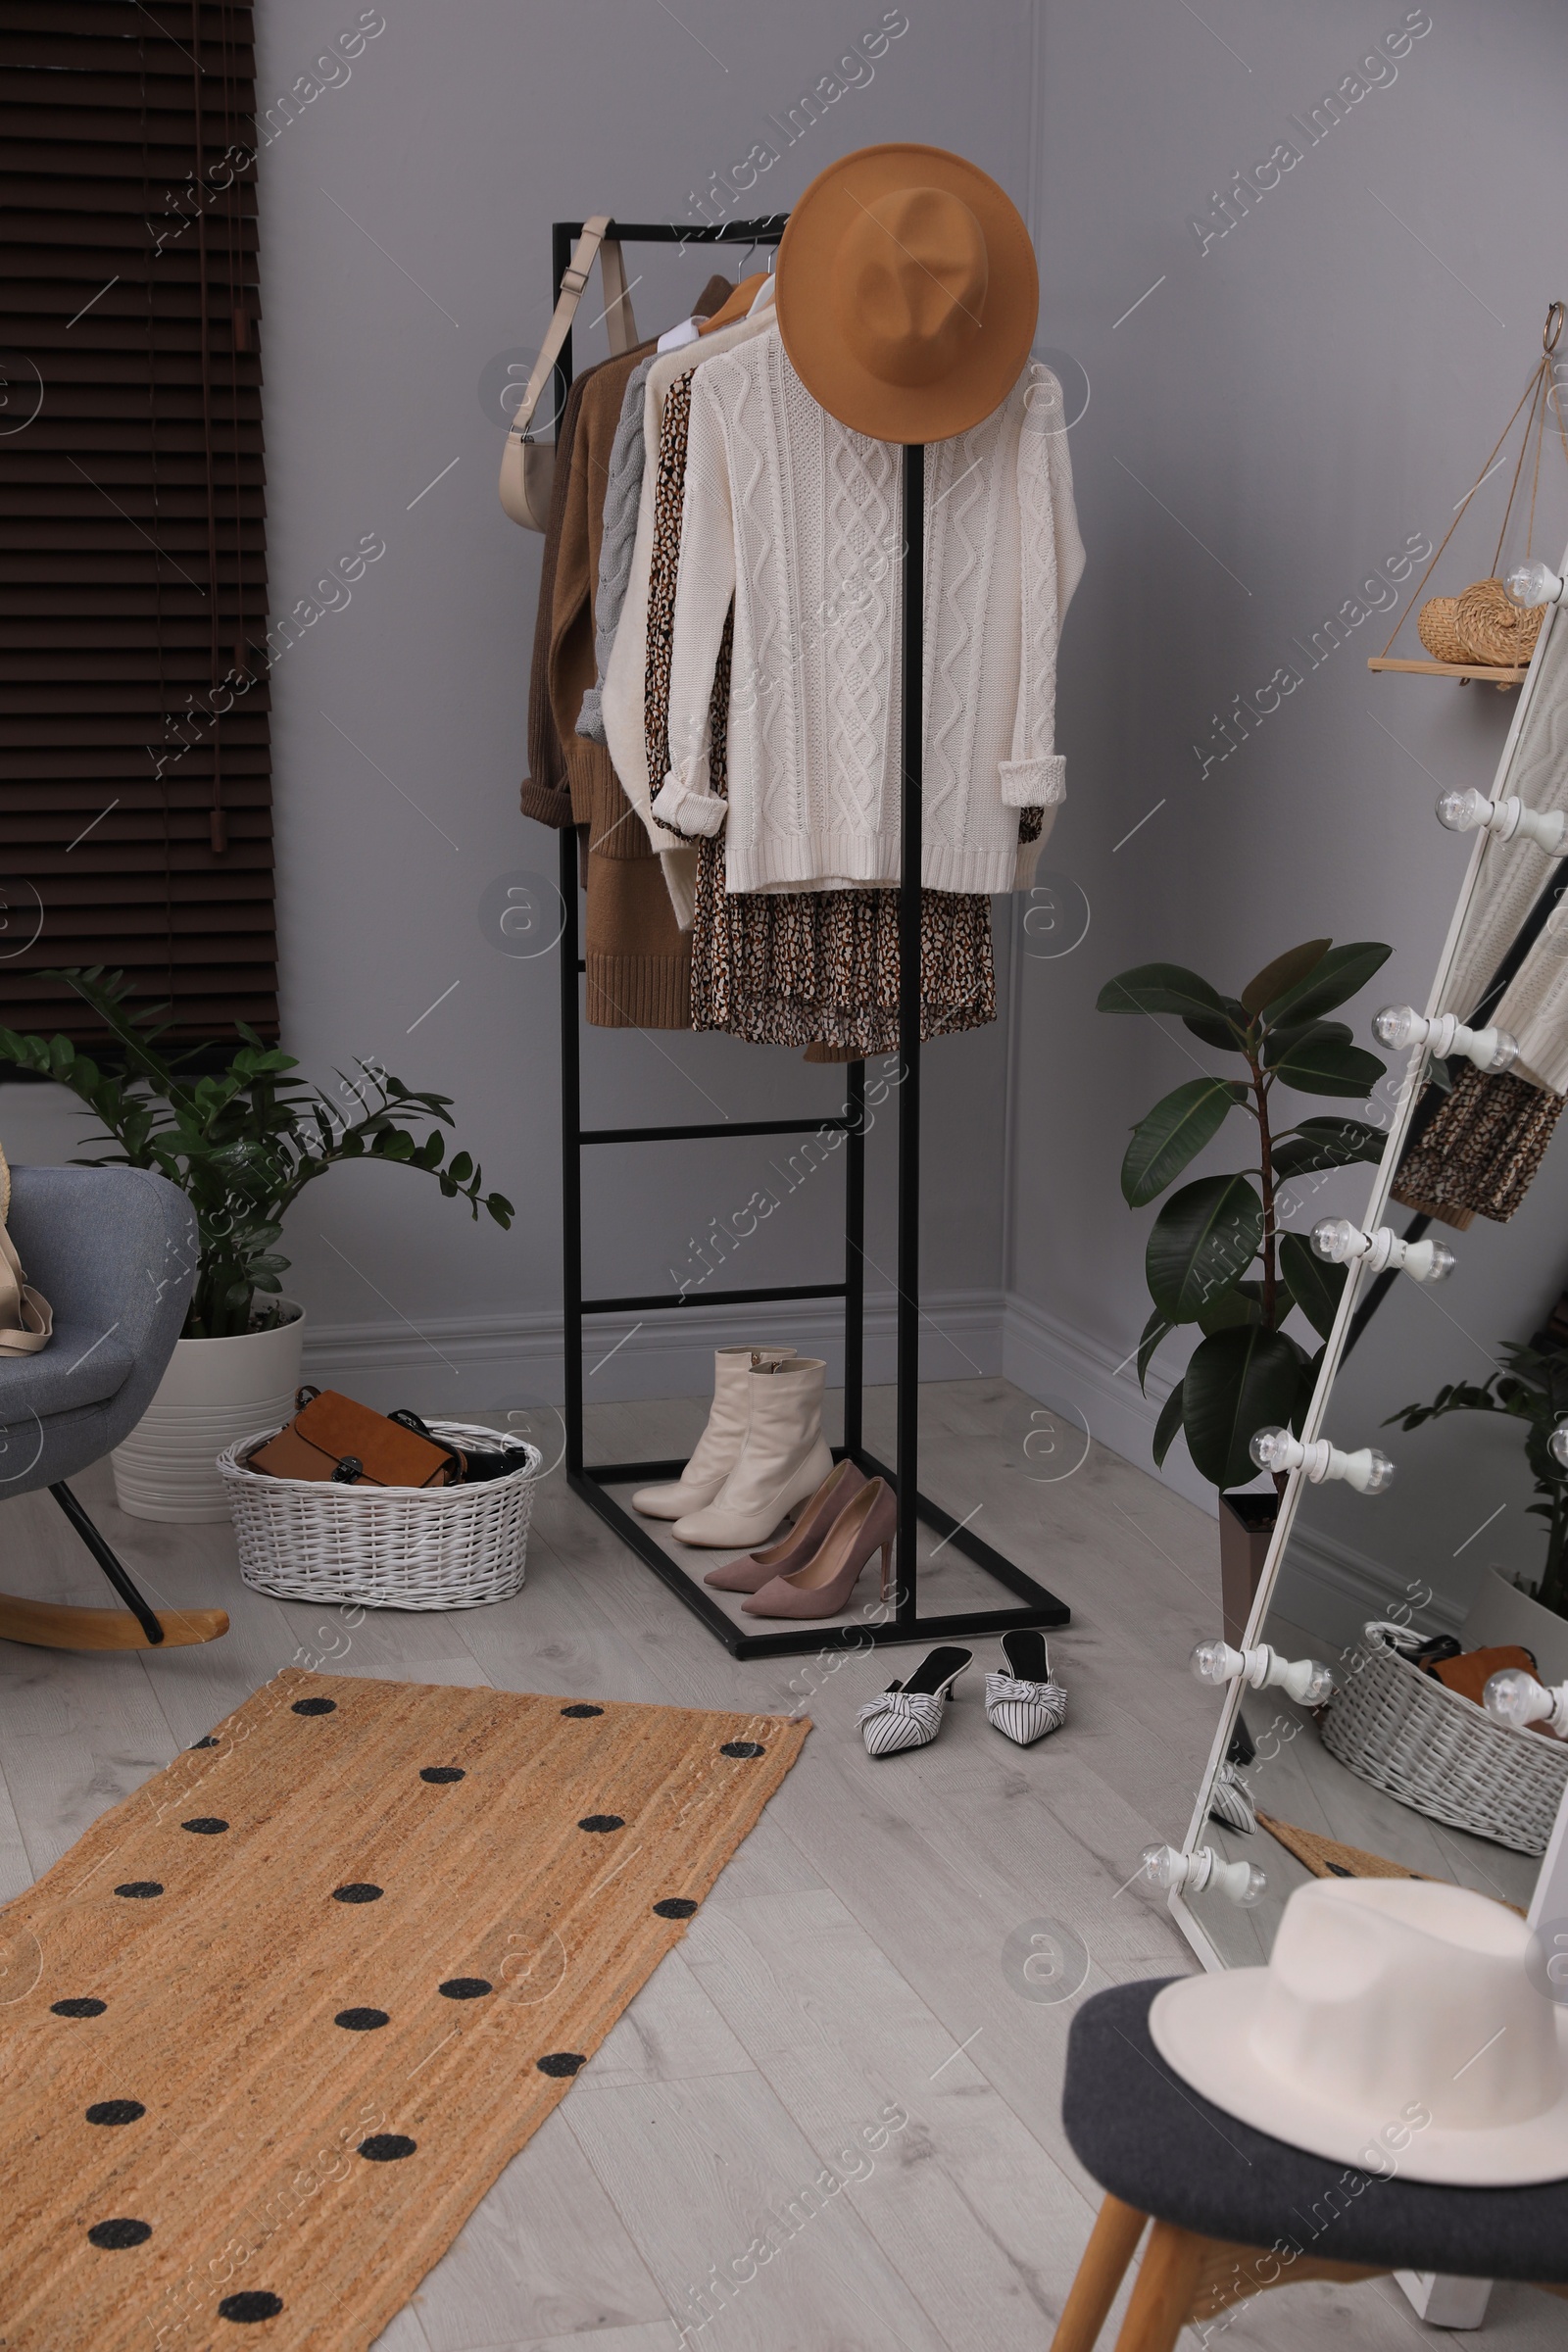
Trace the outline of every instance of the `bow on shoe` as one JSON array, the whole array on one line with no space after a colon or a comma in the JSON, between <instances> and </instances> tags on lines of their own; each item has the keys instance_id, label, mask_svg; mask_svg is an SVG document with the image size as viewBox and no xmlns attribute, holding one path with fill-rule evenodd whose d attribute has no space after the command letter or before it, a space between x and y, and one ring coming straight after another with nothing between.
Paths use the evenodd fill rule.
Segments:
<instances>
[{"instance_id":1,"label":"bow on shoe","mask_svg":"<svg viewBox=\"0 0 1568 2352\"><path fill-rule=\"evenodd\" d=\"M931 1742L940 1731L945 1703L943 1695L908 1691L895 1685L858 1708L857 1719L869 1754L876 1756Z\"/></svg>"},{"instance_id":2,"label":"bow on shoe","mask_svg":"<svg viewBox=\"0 0 1568 2352\"><path fill-rule=\"evenodd\" d=\"M985 1699L987 1715L994 1727L1020 1744L1027 1744L1058 1729L1065 1720L1068 1693L1054 1678L1043 1682L1019 1679L998 1669L987 1674Z\"/></svg>"}]
</instances>

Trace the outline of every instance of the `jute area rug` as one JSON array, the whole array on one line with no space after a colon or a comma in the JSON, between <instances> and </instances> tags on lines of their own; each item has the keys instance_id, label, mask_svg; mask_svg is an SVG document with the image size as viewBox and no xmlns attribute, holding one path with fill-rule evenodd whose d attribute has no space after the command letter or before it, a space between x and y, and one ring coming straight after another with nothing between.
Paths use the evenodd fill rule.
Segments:
<instances>
[{"instance_id":1,"label":"jute area rug","mask_svg":"<svg viewBox=\"0 0 1568 2352\"><path fill-rule=\"evenodd\" d=\"M774 1718L318 1676L289 1669L100 1822L0 1920L0 2337L7 2352L207 2352L226 2344L348 2352L371 2345L667 1952L799 1754L809 1725Z\"/></svg>"}]
</instances>

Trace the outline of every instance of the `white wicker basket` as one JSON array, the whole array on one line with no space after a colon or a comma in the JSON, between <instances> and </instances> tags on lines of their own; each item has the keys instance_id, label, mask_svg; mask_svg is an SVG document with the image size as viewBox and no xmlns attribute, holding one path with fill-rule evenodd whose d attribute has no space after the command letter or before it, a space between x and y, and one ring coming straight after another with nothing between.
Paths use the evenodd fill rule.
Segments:
<instances>
[{"instance_id":1,"label":"white wicker basket","mask_svg":"<svg viewBox=\"0 0 1568 2352\"><path fill-rule=\"evenodd\" d=\"M1521 1853L1540 1855L1545 1851L1568 1778L1568 1744L1496 1722L1480 1707L1413 1665L1395 1644L1399 1630L1379 1621L1364 1626L1361 1659L1346 1675L1336 1674L1336 1692L1320 1722L1324 1746L1351 1771L1433 1820L1476 1834Z\"/></svg>"},{"instance_id":2,"label":"white wicker basket","mask_svg":"<svg viewBox=\"0 0 1568 2352\"><path fill-rule=\"evenodd\" d=\"M495 1480L432 1489L352 1486L270 1477L244 1467L244 1457L275 1432L269 1429L237 1442L217 1457L234 1524L242 1579L256 1590L283 1597L416 1610L467 1608L510 1597L521 1589L535 1482L543 1455L527 1445L523 1466ZM502 1433L449 1421L430 1421L431 1435L461 1446L480 1439L496 1444Z\"/></svg>"}]
</instances>

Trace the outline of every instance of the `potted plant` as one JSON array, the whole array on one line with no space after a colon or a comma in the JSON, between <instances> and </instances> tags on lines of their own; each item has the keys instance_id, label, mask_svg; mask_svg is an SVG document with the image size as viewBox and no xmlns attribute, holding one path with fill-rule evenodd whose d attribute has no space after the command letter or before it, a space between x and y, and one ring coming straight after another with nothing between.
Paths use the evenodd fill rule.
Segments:
<instances>
[{"instance_id":1,"label":"potted plant","mask_svg":"<svg viewBox=\"0 0 1568 2352\"><path fill-rule=\"evenodd\" d=\"M105 1023L116 1045L114 1067L105 1068L64 1037L24 1036L0 1027L0 1059L67 1087L82 1101L114 1147L84 1163L154 1169L179 1186L191 1202L197 1225L196 1281L180 1341L147 1415L114 1457L120 1505L134 1515L160 1519L226 1520L227 1507L214 1462L224 1446L288 1416L299 1380L304 1311L280 1293L289 1260L275 1250L286 1212L306 1186L339 1162L369 1158L412 1166L433 1175L446 1196L466 1198L476 1219L481 1206L505 1229L514 1211L500 1193L483 1194L481 1170L466 1152L445 1158L450 1098L413 1091L376 1063L356 1062L356 1078L339 1075L344 1105L291 1076L297 1060L237 1023L241 1044L220 1075L196 1075L187 1068L197 1050L166 1053L158 1007L132 1012L123 976L97 968L57 973Z\"/></svg>"},{"instance_id":2,"label":"potted plant","mask_svg":"<svg viewBox=\"0 0 1568 2352\"><path fill-rule=\"evenodd\" d=\"M1323 1262L1300 1236L1280 1230L1280 1189L1294 1179L1381 1156L1385 1136L1364 1120L1329 1115L1281 1124L1276 1091L1364 1100L1385 1069L1382 1060L1352 1044L1349 1026L1324 1017L1365 986L1391 954L1383 944L1305 942L1277 957L1231 999L1186 968L1160 962L1133 968L1105 983L1097 1003L1101 1012L1174 1017L1207 1048L1240 1060L1246 1075L1196 1076L1160 1100L1135 1127L1121 1169L1122 1196L1133 1209L1156 1200L1238 1109L1252 1121L1256 1159L1240 1173L1207 1175L1185 1185L1163 1203L1150 1233L1144 1263L1153 1306L1136 1354L1141 1388L1161 1342L1184 1326L1197 1326L1199 1342L1159 1414L1152 1450L1159 1466L1179 1432L1199 1472L1218 1489L1227 1638L1238 1639L1248 1617L1279 1496L1232 1496L1257 1475L1248 1447L1255 1431L1270 1424L1301 1427L1322 1358L1287 1326L1297 1314L1321 1343L1332 1327L1348 1269Z\"/></svg>"},{"instance_id":3,"label":"potted plant","mask_svg":"<svg viewBox=\"0 0 1568 2352\"><path fill-rule=\"evenodd\" d=\"M1533 1651L1545 1679L1556 1683L1568 1677L1568 1470L1549 1449L1553 1432L1568 1416L1568 1354L1544 1351L1521 1343L1503 1342L1499 1350L1506 1361L1480 1385L1462 1381L1444 1385L1430 1403L1408 1405L1389 1419L1407 1432L1455 1412L1500 1412L1522 1424L1526 1456L1540 1499L1526 1509L1546 1521L1546 1547L1540 1577L1533 1586L1508 1581L1493 1567L1463 1628L1466 1647L1515 1642Z\"/></svg>"}]
</instances>

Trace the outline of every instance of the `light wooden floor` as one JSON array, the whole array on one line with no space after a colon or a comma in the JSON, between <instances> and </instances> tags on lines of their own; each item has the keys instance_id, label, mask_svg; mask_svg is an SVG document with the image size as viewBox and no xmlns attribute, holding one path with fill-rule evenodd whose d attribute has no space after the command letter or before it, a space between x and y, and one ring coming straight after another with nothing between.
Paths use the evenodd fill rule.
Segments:
<instances>
[{"instance_id":1,"label":"light wooden floor","mask_svg":"<svg viewBox=\"0 0 1568 2352\"><path fill-rule=\"evenodd\" d=\"M670 2352L680 2342L722 2352L1044 2352L1098 2202L1059 2132L1059 2082L1073 2001L1033 1998L1018 1957L1036 1933L1088 1956L1084 1990L1191 1965L1165 1914L1130 1879L1146 1841L1182 1837L1217 1702L1183 1671L1192 1643L1219 1619L1215 1527L1144 1472L1096 1447L1073 1477L1047 1483L1023 1450L1031 1400L995 1380L924 1389L925 1486L958 1515L983 1500L985 1533L1072 1603L1074 1624L1053 1646L1071 1703L1065 1730L1030 1752L1011 1747L985 1724L979 1683L995 1647L982 1644L938 1744L872 1765L853 1728L856 1708L918 1653L737 1664L567 1491L558 1469L540 1491L525 1592L510 1604L448 1615L376 1615L347 1632L336 1611L268 1600L239 1584L228 1531L132 1522L116 1512L106 1466L76 1483L106 1531L157 1600L226 1605L232 1632L208 1649L81 1657L0 1644L0 1900L50 1865L97 1815L170 1760L281 1665L563 1693L809 1713L815 1726L801 1761L700 1914L564 2103L516 2159L380 2343L384 2352ZM1353 2288L1305 2286L1265 2296L1225 2330L1234 2346L1304 2352L1326 2340L1386 2352L1428 2333L1389 2281ZM0 1587L102 1604L97 1573L46 1494L0 1509ZM599 1458L655 1454L696 1433L700 1406L604 1407ZM1498 2288L1483 2339L1500 2352L1543 2352L1561 2341L1560 2308L1525 2289ZM722 2308L698 2298L760 2235L777 2249ZM868 2162L842 2157L890 2106L909 2119ZM815 2212L802 2196L826 2165L853 2179Z\"/></svg>"}]
</instances>

